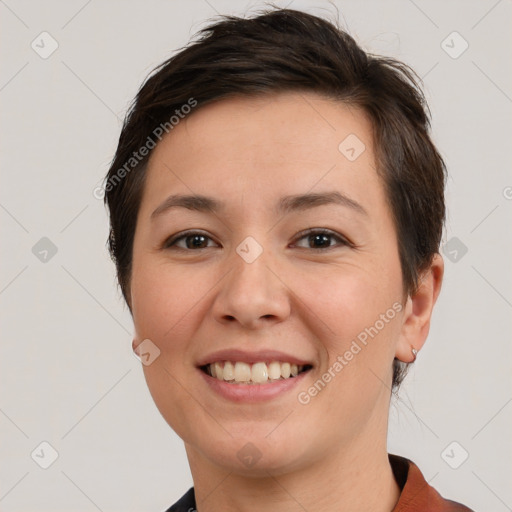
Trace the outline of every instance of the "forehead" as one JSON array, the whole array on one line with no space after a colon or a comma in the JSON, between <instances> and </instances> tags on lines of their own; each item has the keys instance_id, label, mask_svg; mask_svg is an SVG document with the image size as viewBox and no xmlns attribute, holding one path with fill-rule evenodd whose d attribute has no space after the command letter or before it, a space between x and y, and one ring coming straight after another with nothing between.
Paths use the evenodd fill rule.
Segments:
<instances>
[{"instance_id":1,"label":"forehead","mask_svg":"<svg viewBox=\"0 0 512 512\"><path fill-rule=\"evenodd\" d=\"M322 161L330 157L333 162L339 154L339 143L350 134L358 137L372 153L371 124L361 109L312 93L284 92L251 97L235 97L216 101L198 109L179 123L167 138L172 145L172 138L177 139L175 146L179 144L193 144L197 150L221 155L225 154L243 157L252 156L263 162L267 156L273 160L280 154L285 155L287 159L308 159ZM261 147L265 147L267 151L260 154ZM241 145L232 145L237 141ZM180 153L181 157L188 156Z\"/></svg>"},{"instance_id":2,"label":"forehead","mask_svg":"<svg viewBox=\"0 0 512 512\"><path fill-rule=\"evenodd\" d=\"M199 108L173 128L154 149L149 162L144 197L153 203L171 192L214 194L227 198L237 194L240 199L270 199L285 192L290 194L335 189L345 192L361 204L382 199L382 189L375 167L371 123L360 109L311 93L288 92L255 97L237 97L221 100Z\"/></svg>"}]
</instances>

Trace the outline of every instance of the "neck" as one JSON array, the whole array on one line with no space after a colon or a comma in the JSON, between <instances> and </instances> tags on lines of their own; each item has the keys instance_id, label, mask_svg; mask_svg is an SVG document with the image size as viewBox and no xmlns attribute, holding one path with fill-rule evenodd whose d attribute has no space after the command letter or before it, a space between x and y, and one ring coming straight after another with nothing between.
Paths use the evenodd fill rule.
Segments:
<instances>
[{"instance_id":1,"label":"neck","mask_svg":"<svg viewBox=\"0 0 512 512\"><path fill-rule=\"evenodd\" d=\"M395 480L388 458L385 435L379 444L372 443L367 436L363 433L340 450L331 450L330 455L307 464L292 472L278 474L269 469L264 476L253 477L238 474L228 468L222 468L207 459L187 443L186 448L194 483L197 512L248 512L266 510L274 512L288 512L292 510L314 510L318 512L366 512L370 509L374 512L391 512L399 499L400 490Z\"/></svg>"}]
</instances>

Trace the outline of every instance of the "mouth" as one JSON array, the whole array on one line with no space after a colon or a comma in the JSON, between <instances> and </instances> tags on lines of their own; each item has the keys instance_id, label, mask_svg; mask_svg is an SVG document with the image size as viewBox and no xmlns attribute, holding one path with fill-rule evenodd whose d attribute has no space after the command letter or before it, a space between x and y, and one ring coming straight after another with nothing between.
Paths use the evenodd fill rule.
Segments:
<instances>
[{"instance_id":1,"label":"mouth","mask_svg":"<svg viewBox=\"0 0 512 512\"><path fill-rule=\"evenodd\" d=\"M218 361L200 366L199 369L207 375L220 381L230 384L260 385L293 379L304 373L309 371L314 367L310 364L297 364L288 362L275 360L270 362L257 362L252 364L241 361Z\"/></svg>"}]
</instances>

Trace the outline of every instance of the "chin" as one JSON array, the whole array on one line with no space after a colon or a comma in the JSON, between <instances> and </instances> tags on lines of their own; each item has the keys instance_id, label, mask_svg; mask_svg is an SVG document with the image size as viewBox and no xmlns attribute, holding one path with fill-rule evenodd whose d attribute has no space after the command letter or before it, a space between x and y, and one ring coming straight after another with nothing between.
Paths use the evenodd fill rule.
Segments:
<instances>
[{"instance_id":1,"label":"chin","mask_svg":"<svg viewBox=\"0 0 512 512\"><path fill-rule=\"evenodd\" d=\"M199 443L188 443L193 446L194 451L209 460L211 464L221 467L226 471L245 476L260 477L266 477L289 473L311 464L311 457L308 456L306 448L307 440L293 441L290 435L284 431L271 440L268 434L272 429L264 428L265 432L259 433L253 431L253 435L235 436L231 437L227 434L218 439L218 432L208 435L208 433L197 434ZM207 439L209 444L204 444Z\"/></svg>"}]
</instances>

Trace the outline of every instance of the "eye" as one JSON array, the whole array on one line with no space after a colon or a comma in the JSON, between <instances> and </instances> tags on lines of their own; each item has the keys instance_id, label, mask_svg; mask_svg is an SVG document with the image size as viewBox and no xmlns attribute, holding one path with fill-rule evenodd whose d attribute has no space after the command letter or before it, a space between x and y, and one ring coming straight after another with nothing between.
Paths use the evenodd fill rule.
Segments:
<instances>
[{"instance_id":1,"label":"eye","mask_svg":"<svg viewBox=\"0 0 512 512\"><path fill-rule=\"evenodd\" d=\"M310 249L316 249L323 250L332 248L336 246L350 246L351 244L345 239L338 234L329 230L323 229L311 229L306 231L301 232L296 240L306 240L307 246L305 247L295 242L293 246ZM334 244L330 243L335 240ZM313 246L309 245L313 243Z\"/></svg>"},{"instance_id":2,"label":"eye","mask_svg":"<svg viewBox=\"0 0 512 512\"><path fill-rule=\"evenodd\" d=\"M163 247L168 248L175 247L183 250L192 249L205 249L213 246L208 244L213 241L210 237L203 233L198 231L189 231L175 235L174 235L165 241Z\"/></svg>"},{"instance_id":3,"label":"eye","mask_svg":"<svg viewBox=\"0 0 512 512\"><path fill-rule=\"evenodd\" d=\"M332 248L336 246L351 246L350 242L338 234L332 231L324 229L312 229L301 232L296 240L299 241L306 240L306 246L296 242L292 245L300 248L324 250ZM172 236L164 242L163 248L169 248L173 247L182 250L206 249L218 245L209 236L202 232L198 231L188 231Z\"/></svg>"}]
</instances>

